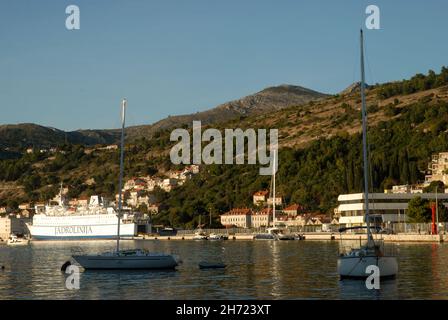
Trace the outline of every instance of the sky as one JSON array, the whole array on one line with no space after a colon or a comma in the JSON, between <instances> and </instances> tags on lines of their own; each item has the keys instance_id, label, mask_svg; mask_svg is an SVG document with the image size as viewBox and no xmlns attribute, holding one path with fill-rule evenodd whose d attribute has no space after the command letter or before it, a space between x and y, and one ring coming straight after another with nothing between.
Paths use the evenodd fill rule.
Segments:
<instances>
[{"instance_id":1,"label":"sky","mask_svg":"<svg viewBox=\"0 0 448 320\"><path fill-rule=\"evenodd\" d=\"M168 116L202 111L275 85L286 84L298 85L326 93L337 93L359 79L359 28L365 27L366 7L372 3L380 8L380 30L365 30L366 44L366 79L368 83L378 83L408 78L416 73L426 73L430 68L438 72L443 65L448 65L448 36L446 21L448 0L411 1L405 0L183 0L38 0L0 0L0 125L30 122L65 130L118 128L120 124L120 101L125 96L128 100L127 125L149 124ZM65 11L68 5L77 5L80 10L80 30L67 30L65 22L68 15Z\"/></svg>"}]
</instances>

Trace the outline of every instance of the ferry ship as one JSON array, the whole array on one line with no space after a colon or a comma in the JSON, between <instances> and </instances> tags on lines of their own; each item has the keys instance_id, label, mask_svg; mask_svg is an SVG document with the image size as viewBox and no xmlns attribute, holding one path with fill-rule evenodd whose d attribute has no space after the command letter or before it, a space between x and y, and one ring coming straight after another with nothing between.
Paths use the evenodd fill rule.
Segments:
<instances>
[{"instance_id":1,"label":"ferry ship","mask_svg":"<svg viewBox=\"0 0 448 320\"><path fill-rule=\"evenodd\" d=\"M118 220L117 213L113 207L106 206L102 198L98 196L91 196L87 206L70 207L65 205L61 196L60 196L58 205L35 206L35 213L31 223L27 225L33 240L70 240L93 239L115 239L117 236L117 230ZM139 213L124 213L120 221L120 237L132 237L136 236L138 231L146 232L148 224L148 219L143 219Z\"/></svg>"}]
</instances>

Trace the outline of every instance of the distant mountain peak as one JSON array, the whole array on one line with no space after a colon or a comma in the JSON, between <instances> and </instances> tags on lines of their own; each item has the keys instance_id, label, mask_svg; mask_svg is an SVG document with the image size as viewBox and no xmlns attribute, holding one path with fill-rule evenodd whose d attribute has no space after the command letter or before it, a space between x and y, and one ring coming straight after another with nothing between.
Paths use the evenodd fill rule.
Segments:
<instances>
[{"instance_id":1,"label":"distant mountain peak","mask_svg":"<svg viewBox=\"0 0 448 320\"><path fill-rule=\"evenodd\" d=\"M264 89L258 93L282 93L301 94L308 94L325 95L321 93L304 87L295 85L287 84L281 84L281 85L269 87Z\"/></svg>"},{"instance_id":2,"label":"distant mountain peak","mask_svg":"<svg viewBox=\"0 0 448 320\"><path fill-rule=\"evenodd\" d=\"M289 107L304 104L308 102L325 98L328 95L299 86L286 84L266 88L254 94L222 104L209 110L184 115L170 116L151 125L144 125L127 128L127 135L130 139L145 136L150 137L155 132L162 129L169 129L190 126L194 120L201 121L204 125L225 122L243 116L275 111ZM19 147L38 146L54 146L65 142L78 143L86 145L112 143L119 139L119 130L80 130L68 132L49 127L45 127L29 123L25 124L0 126L0 147L15 146Z\"/></svg>"},{"instance_id":3,"label":"distant mountain peak","mask_svg":"<svg viewBox=\"0 0 448 320\"><path fill-rule=\"evenodd\" d=\"M339 93L342 95L351 94L360 90L361 84L361 82L360 81L356 82L355 82ZM371 89L369 88L373 87L366 83L365 86L366 89Z\"/></svg>"}]
</instances>

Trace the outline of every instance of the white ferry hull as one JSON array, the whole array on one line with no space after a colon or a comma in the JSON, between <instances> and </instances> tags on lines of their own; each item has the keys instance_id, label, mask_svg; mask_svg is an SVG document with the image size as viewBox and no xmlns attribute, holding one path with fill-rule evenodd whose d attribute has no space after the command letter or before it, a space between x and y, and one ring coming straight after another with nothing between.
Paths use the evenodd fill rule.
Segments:
<instances>
[{"instance_id":1,"label":"white ferry hull","mask_svg":"<svg viewBox=\"0 0 448 320\"><path fill-rule=\"evenodd\" d=\"M397 261L395 257L385 256L381 257L371 256L365 256L363 257L342 257L338 259L337 265L339 274L341 278L365 278L369 276L366 272L367 267L371 265L378 266L380 271L380 278L388 278L395 277L398 272L398 266Z\"/></svg>"},{"instance_id":2,"label":"white ferry hull","mask_svg":"<svg viewBox=\"0 0 448 320\"><path fill-rule=\"evenodd\" d=\"M88 255L78 256L74 255L73 259L77 261L85 270L100 270L98 269L107 270L132 269L153 269L157 270L168 269L173 269L178 265L175 259L171 255L161 256L112 256Z\"/></svg>"},{"instance_id":3,"label":"white ferry hull","mask_svg":"<svg viewBox=\"0 0 448 320\"><path fill-rule=\"evenodd\" d=\"M60 223L45 225L27 225L33 240L70 240L93 239L115 239L117 236L117 223L107 223L97 224L93 221L86 221L90 224L68 224L71 222L65 222L61 221ZM137 225L134 223L128 223L120 225L120 237L132 237L136 235L137 231Z\"/></svg>"}]
</instances>

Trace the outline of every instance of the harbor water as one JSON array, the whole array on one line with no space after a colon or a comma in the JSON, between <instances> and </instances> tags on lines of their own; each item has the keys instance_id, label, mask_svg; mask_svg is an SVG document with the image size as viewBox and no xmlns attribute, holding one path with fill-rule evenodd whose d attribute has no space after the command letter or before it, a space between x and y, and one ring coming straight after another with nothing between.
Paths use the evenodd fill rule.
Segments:
<instances>
[{"instance_id":1,"label":"harbor water","mask_svg":"<svg viewBox=\"0 0 448 320\"><path fill-rule=\"evenodd\" d=\"M0 273L0 299L274 299L448 299L448 275L446 264L448 260L448 244L388 244L398 253L399 273L396 279L381 281L380 290L368 290L362 280L339 280L336 269L339 246L339 241L178 241L137 240L122 242L122 248L144 248L152 251L174 253L184 261L175 271L85 271L81 268L79 289L71 290L66 288L66 275L60 269L63 263L68 260L74 249L80 248L85 252L93 253L114 249L115 241L51 242L33 242L27 246L0 246L0 265L5 267ZM213 269L199 270L198 265L199 261L222 262L228 266L224 269Z\"/></svg>"}]
</instances>

